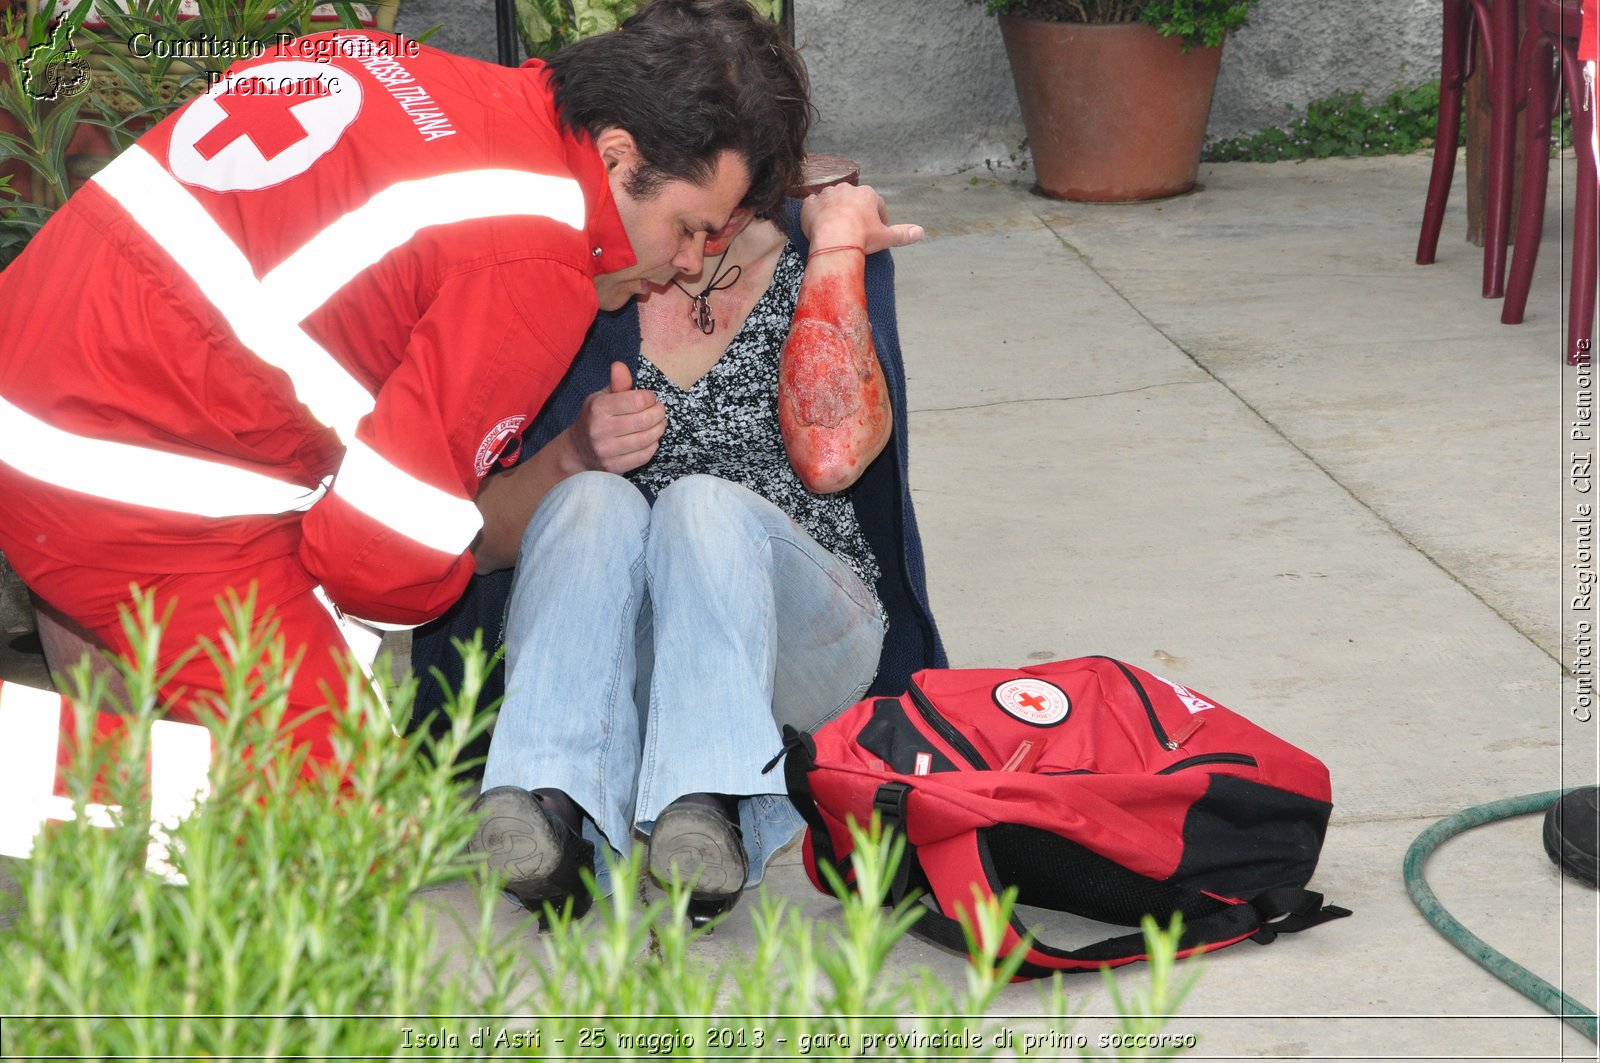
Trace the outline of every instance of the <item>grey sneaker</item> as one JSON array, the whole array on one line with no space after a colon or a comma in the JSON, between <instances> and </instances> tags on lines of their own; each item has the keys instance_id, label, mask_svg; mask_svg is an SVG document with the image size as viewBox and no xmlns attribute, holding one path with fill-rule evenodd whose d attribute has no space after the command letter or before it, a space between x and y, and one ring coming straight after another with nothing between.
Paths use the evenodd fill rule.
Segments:
<instances>
[{"instance_id":1,"label":"grey sneaker","mask_svg":"<svg viewBox=\"0 0 1600 1063\"><path fill-rule=\"evenodd\" d=\"M651 876L661 886L675 878L690 884L690 900L727 910L742 892L748 871L748 860L739 827L720 811L702 804L681 799L672 803L657 817L649 840L647 861Z\"/></svg>"},{"instance_id":2,"label":"grey sneaker","mask_svg":"<svg viewBox=\"0 0 1600 1063\"><path fill-rule=\"evenodd\" d=\"M483 815L470 850L485 853L490 873L505 880L505 886L531 911L542 915L546 901L558 910L570 897L573 919L584 915L593 901L580 873L582 869L593 869L594 847L546 809L539 796L516 786L498 786L482 793L471 808Z\"/></svg>"}]
</instances>

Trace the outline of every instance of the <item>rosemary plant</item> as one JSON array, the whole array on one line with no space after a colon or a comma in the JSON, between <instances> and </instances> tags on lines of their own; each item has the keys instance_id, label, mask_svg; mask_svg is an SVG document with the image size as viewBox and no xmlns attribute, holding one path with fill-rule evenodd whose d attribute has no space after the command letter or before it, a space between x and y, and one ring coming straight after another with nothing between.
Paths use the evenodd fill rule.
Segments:
<instances>
[{"instance_id":1,"label":"rosemary plant","mask_svg":"<svg viewBox=\"0 0 1600 1063\"><path fill-rule=\"evenodd\" d=\"M506 932L507 903L465 849L476 827L457 776L458 758L489 720L475 703L488 662L478 645L463 645L466 678L446 704L449 726L400 738L363 679L349 681L333 706L338 770L305 780L285 700L294 665L249 597L229 601L227 630L203 646L224 675L224 694L204 717L214 747L209 796L178 824L160 825L179 884L145 872L151 833L146 755L164 677L156 668L162 625L148 597L140 599L125 621L134 652L119 664L128 692L126 737L113 750L92 740L93 711L108 695L86 666L77 672L76 751L64 775L78 815L41 833L30 860L10 865L16 893L0 897L0 993L6 1052L25 1058L391 1058L428 1048L431 1059L509 1056L860 1057L866 1050L910 1060L952 1057L940 1035L959 1028L980 1041L962 1053L981 1058L1005 1052L998 1024L984 1016L1005 993L1017 961L996 962L1013 898L985 903L969 931L974 960L959 984L887 968L890 956L919 913L917 902L884 906L903 843L871 826L856 833L854 889L842 888L837 917L808 919L786 900L763 891L742 909L755 931L748 953L712 963L696 947L710 928L691 929L682 885L661 892L643 887L639 850L615 868L612 890L583 921L553 911L542 934L531 915ZM1156 989L1125 1005L1140 1030L1154 1028L1176 1002L1167 989L1173 940L1147 927ZM89 824L86 807L99 786L118 809L110 829ZM1060 980L1052 982L1040 1021L1059 1026L1067 1010ZM385 691L395 718L404 718L410 688ZM441 945L440 919L457 922L456 945Z\"/></svg>"}]
</instances>

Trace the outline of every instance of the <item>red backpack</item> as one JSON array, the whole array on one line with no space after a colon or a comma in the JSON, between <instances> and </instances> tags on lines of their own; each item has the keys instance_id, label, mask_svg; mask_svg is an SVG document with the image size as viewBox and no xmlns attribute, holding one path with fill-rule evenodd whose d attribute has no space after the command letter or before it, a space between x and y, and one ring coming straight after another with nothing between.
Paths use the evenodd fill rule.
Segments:
<instances>
[{"instance_id":1,"label":"red backpack","mask_svg":"<svg viewBox=\"0 0 1600 1063\"><path fill-rule=\"evenodd\" d=\"M810 735L785 728L786 778L790 795L807 821L804 862L814 886L829 893L817 865L829 861L851 883L849 817L864 826L874 811L908 843L889 901L921 891L927 910L912 930L938 943L964 951L961 924L975 898L1016 886L1019 904L1060 910L1107 923L1136 927L1147 912L1165 924L1178 911L1186 924L1179 955L1216 949L1250 937L1260 943L1351 913L1304 889L1316 865L1332 806L1328 772L1322 762L1200 694L1112 658L1089 657L1023 668L924 670L914 675L906 695L864 699ZM1119 965L1144 958L1143 936L1135 932L1071 950L1031 941L1018 977ZM1014 913L1000 956L1021 947L1026 928Z\"/></svg>"}]
</instances>

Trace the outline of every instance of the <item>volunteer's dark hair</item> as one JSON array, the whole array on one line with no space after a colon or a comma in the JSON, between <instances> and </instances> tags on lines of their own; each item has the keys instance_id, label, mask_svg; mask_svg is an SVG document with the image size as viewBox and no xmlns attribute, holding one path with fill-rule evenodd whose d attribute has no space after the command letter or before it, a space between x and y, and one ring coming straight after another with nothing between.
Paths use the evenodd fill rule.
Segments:
<instances>
[{"instance_id":1,"label":"volunteer's dark hair","mask_svg":"<svg viewBox=\"0 0 1600 1063\"><path fill-rule=\"evenodd\" d=\"M594 136L611 126L631 133L644 161L625 188L635 198L650 198L665 180L683 179L702 184L710 179L717 156L729 149L741 155L750 167L751 188L743 204L761 210L776 210L788 188L798 185L810 119L809 82L803 62L777 26L758 15L745 0L654 0L623 23L622 29L569 44L546 61L556 103L564 125Z\"/></svg>"}]
</instances>

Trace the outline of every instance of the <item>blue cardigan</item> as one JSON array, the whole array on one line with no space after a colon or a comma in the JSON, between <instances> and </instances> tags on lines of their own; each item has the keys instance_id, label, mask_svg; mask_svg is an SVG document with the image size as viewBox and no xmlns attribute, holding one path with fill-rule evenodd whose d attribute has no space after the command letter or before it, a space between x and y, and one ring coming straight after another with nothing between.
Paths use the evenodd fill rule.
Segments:
<instances>
[{"instance_id":1,"label":"blue cardigan","mask_svg":"<svg viewBox=\"0 0 1600 1063\"><path fill-rule=\"evenodd\" d=\"M924 558L907 479L908 454L905 379L896 321L892 259L885 251L868 258L865 279L869 317L892 406L894 425L889 445L850 489L863 531L883 572L875 588L889 621L876 679L868 692L873 695L897 695L905 691L911 672L928 667L948 666L928 602ZM412 717L414 727L442 705L443 693L431 671L437 668L453 690L460 685L461 666L452 638L470 639L481 627L487 650L498 648L503 632L503 617L514 577L510 570L473 578L462 598L445 615L415 631L411 663L421 681ZM641 340L636 306L631 302L620 311L600 313L573 365L525 435L521 456L529 457L575 420L586 396L607 386L611 361L622 361L636 372ZM788 201L785 219L788 235L803 256L808 246L799 226L799 201ZM479 704L489 704L503 695L503 667L497 667L486 683Z\"/></svg>"}]
</instances>

